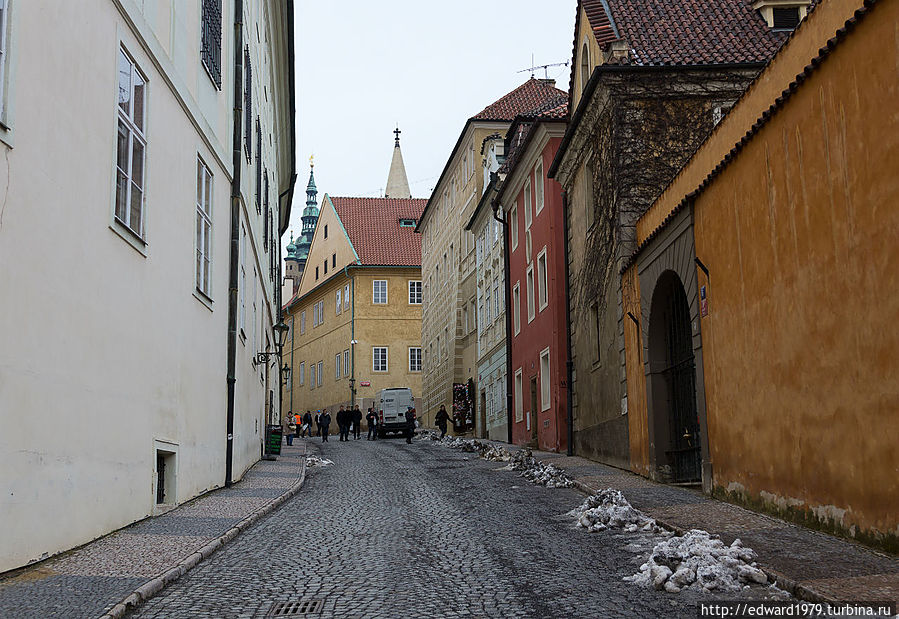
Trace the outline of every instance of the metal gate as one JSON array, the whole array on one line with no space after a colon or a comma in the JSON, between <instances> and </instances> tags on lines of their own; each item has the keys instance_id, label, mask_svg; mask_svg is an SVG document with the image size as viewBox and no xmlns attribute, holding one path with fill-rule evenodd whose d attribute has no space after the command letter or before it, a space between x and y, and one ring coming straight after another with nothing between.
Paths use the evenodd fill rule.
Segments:
<instances>
[{"instance_id":1,"label":"metal gate","mask_svg":"<svg viewBox=\"0 0 899 619\"><path fill-rule=\"evenodd\" d=\"M695 393L695 363L692 345L691 324L686 296L681 286L671 286L671 292L668 296L665 314L667 321L667 367L662 373L667 386L670 436L672 448L667 453L672 464L675 483L701 482L701 467L700 430Z\"/></svg>"}]
</instances>

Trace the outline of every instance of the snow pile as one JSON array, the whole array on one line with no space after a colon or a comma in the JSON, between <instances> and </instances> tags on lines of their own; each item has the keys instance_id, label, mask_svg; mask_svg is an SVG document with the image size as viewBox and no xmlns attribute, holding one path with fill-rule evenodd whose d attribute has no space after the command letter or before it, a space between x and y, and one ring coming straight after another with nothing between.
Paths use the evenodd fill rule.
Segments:
<instances>
[{"instance_id":1,"label":"snow pile","mask_svg":"<svg viewBox=\"0 0 899 619\"><path fill-rule=\"evenodd\" d=\"M729 547L706 531L694 529L681 536L670 538L656 545L648 561L641 566L639 573L623 579L637 584L676 593L686 588L707 592L733 592L741 590L744 585L767 584L767 576L755 563L756 554L752 549L744 547L738 538Z\"/></svg>"},{"instance_id":2,"label":"snow pile","mask_svg":"<svg viewBox=\"0 0 899 619\"><path fill-rule=\"evenodd\" d=\"M315 455L307 455L305 458L307 467L315 467L331 465L333 464L333 461L326 459L321 458Z\"/></svg>"},{"instance_id":3,"label":"snow pile","mask_svg":"<svg viewBox=\"0 0 899 619\"><path fill-rule=\"evenodd\" d=\"M629 532L644 531L661 532L655 521L632 506L620 491L612 488L608 488L587 498L580 507L567 513L577 519L577 527L586 529L590 531L600 531L609 528L619 528Z\"/></svg>"},{"instance_id":4,"label":"snow pile","mask_svg":"<svg viewBox=\"0 0 899 619\"><path fill-rule=\"evenodd\" d=\"M417 440L425 440L438 441L440 440L439 433L435 431L431 430L421 430L416 433L414 438Z\"/></svg>"},{"instance_id":5,"label":"snow pile","mask_svg":"<svg viewBox=\"0 0 899 619\"><path fill-rule=\"evenodd\" d=\"M538 461L533 457L530 449L523 448L513 453L509 466L511 470L520 471L525 471L536 466Z\"/></svg>"},{"instance_id":6,"label":"snow pile","mask_svg":"<svg viewBox=\"0 0 899 619\"><path fill-rule=\"evenodd\" d=\"M562 488L572 486L573 482L564 471L551 464L545 464L538 461L535 466L524 470L520 475L532 483L543 485L550 488Z\"/></svg>"},{"instance_id":7,"label":"snow pile","mask_svg":"<svg viewBox=\"0 0 899 619\"><path fill-rule=\"evenodd\" d=\"M492 445L485 445L483 450L480 452L480 456L485 459L490 461L505 462L510 461L512 457L511 453L504 448Z\"/></svg>"},{"instance_id":8,"label":"snow pile","mask_svg":"<svg viewBox=\"0 0 899 619\"><path fill-rule=\"evenodd\" d=\"M551 464L544 464L536 460L529 449L522 449L512 453L507 449L477 440L458 438L448 436L438 442L444 446L470 453L476 453L482 458L493 461L504 462L509 462L508 469L520 472L521 476L533 483L553 488L560 487L570 487L573 483L564 471Z\"/></svg>"}]
</instances>

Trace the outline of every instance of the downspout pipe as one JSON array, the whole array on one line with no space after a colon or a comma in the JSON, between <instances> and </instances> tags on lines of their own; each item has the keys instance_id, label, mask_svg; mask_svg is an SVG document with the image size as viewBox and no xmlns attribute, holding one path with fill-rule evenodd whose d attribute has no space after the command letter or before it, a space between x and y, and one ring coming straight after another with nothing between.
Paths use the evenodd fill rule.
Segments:
<instances>
[{"instance_id":1,"label":"downspout pipe","mask_svg":"<svg viewBox=\"0 0 899 619\"><path fill-rule=\"evenodd\" d=\"M350 382L351 386L350 391L351 398L350 405L351 410L355 405L355 396L356 392L355 379L355 292L355 278L350 278L348 269L350 265L346 265L343 270L346 278L350 280L351 326L351 336L350 351L351 359Z\"/></svg>"},{"instance_id":2,"label":"downspout pipe","mask_svg":"<svg viewBox=\"0 0 899 619\"><path fill-rule=\"evenodd\" d=\"M512 445L513 439L513 385L512 362L512 313L511 288L510 281L511 273L509 249L510 243L510 233L505 216L499 217L500 206L494 198L491 202L493 216L503 227L503 257L504 279L505 316L506 342L506 386L507 390L506 397L507 419L507 442Z\"/></svg>"},{"instance_id":3,"label":"downspout pipe","mask_svg":"<svg viewBox=\"0 0 899 619\"><path fill-rule=\"evenodd\" d=\"M571 297L569 267L569 249L568 196L567 191L562 191L563 237L563 250L566 334L566 379L567 391L566 395L567 423L567 456L574 456L573 439L573 418L572 387L573 369L571 331L571 314L570 301Z\"/></svg>"},{"instance_id":4,"label":"downspout pipe","mask_svg":"<svg viewBox=\"0 0 899 619\"><path fill-rule=\"evenodd\" d=\"M243 0L234 0L234 57L232 162L233 170L230 210L230 251L229 274L228 312L227 370L226 382L227 386L226 441L225 468L225 486L230 487L233 482L233 445L235 401L238 291L239 239L240 224L242 156L241 149L242 132L243 72L242 60L243 44Z\"/></svg>"}]
</instances>

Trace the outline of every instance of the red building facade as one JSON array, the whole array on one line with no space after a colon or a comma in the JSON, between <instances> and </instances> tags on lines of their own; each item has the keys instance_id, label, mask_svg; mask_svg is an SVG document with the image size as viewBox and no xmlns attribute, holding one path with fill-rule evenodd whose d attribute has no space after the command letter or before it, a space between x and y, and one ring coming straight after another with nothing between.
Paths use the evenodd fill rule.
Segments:
<instances>
[{"instance_id":1,"label":"red building facade","mask_svg":"<svg viewBox=\"0 0 899 619\"><path fill-rule=\"evenodd\" d=\"M561 185L545 176L564 134L567 106L562 107L536 119L520 119L510 127L506 161L500 172L506 174L496 200L502 205L508 225L506 250L509 254L510 274L507 283L511 292L511 354L513 443L530 444L544 450L562 451L567 449L567 400L566 369L567 353L563 210Z\"/></svg>"}]
</instances>

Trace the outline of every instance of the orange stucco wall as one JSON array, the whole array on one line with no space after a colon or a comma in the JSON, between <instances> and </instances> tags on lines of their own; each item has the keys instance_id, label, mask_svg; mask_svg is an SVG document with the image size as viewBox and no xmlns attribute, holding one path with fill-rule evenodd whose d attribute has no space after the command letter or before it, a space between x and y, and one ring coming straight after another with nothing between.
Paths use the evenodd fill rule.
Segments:
<instances>
[{"instance_id":1,"label":"orange stucco wall","mask_svg":"<svg viewBox=\"0 0 899 619\"><path fill-rule=\"evenodd\" d=\"M709 267L709 314L701 323L710 445L715 485L785 508L806 511L849 532L899 535L899 182L899 1L883 0L834 51L697 199L694 206L696 255Z\"/></svg>"},{"instance_id":2,"label":"orange stucco wall","mask_svg":"<svg viewBox=\"0 0 899 619\"><path fill-rule=\"evenodd\" d=\"M631 265L622 276L623 325L625 342L625 354L627 389L628 421L631 471L648 476L650 472L648 422L646 392L646 383L640 327L629 318L628 313L640 319L641 309L639 279L636 265Z\"/></svg>"}]
</instances>

